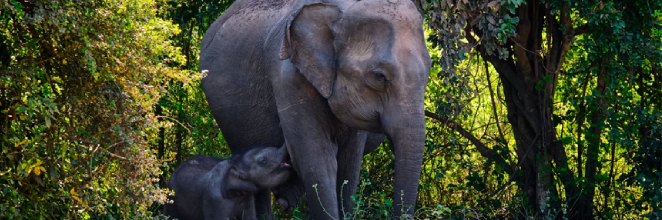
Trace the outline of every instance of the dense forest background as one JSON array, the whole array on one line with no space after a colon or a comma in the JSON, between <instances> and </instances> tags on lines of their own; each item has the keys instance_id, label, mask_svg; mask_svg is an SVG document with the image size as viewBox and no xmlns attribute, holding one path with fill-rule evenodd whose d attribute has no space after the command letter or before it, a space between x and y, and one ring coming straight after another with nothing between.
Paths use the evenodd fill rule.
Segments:
<instances>
[{"instance_id":1,"label":"dense forest background","mask_svg":"<svg viewBox=\"0 0 662 220\"><path fill-rule=\"evenodd\" d=\"M662 2L658 0L588 1L566 0L415 0L425 18L428 46L434 62L426 93L427 139L415 218L422 219L662 219ZM200 85L201 75L197 68L200 41L207 28L233 2L229 0L9 0L0 2L0 207L0 219L156 219L168 192L164 190L168 177L177 165L193 155L202 154L224 157L229 155L229 149L211 115ZM365 157L359 194L354 197L359 207L352 211L354 218L384 219L390 216L393 173L393 155L385 142L380 148ZM276 212L279 218L305 218L306 208L303 204L292 213Z\"/></svg>"}]
</instances>

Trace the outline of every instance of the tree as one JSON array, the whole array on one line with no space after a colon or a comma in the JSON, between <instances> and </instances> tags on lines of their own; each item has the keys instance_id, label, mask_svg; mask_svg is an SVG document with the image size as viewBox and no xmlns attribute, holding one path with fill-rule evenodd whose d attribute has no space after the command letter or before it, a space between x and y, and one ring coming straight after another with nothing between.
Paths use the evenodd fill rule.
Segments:
<instances>
[{"instance_id":1,"label":"tree","mask_svg":"<svg viewBox=\"0 0 662 220\"><path fill-rule=\"evenodd\" d=\"M149 147L156 139L157 119L151 110L169 82L188 82L188 74L170 63L183 63L184 58L168 38L180 32L172 23L156 17L156 2L147 0L117 1L112 0L96 1L17 1L13 0L0 3L0 109L0 128L2 135L0 157L0 218L17 219L31 219L50 218L54 219L87 218L104 215L120 218L140 219L149 217L148 206L154 202L164 202L166 193L153 184L160 173L160 162Z\"/></svg>"},{"instance_id":2,"label":"tree","mask_svg":"<svg viewBox=\"0 0 662 220\"><path fill-rule=\"evenodd\" d=\"M430 3L426 1L417 1L428 18L428 26L437 32L431 40L442 49L442 56L437 62L443 69L440 73L440 77L452 78L456 73L455 65L476 52L493 66L499 77L508 113L507 118L513 133L518 164L499 164L507 170L515 170L515 180L534 216L543 216L569 208L568 216L580 219L588 219L597 214L594 210L595 186L604 183L597 171L602 165L599 160L607 124L611 133L616 132L623 124L607 122L619 106L618 100L623 100L616 91L628 92L627 83L619 82L632 74L628 67L643 67L642 77L647 78L660 73L656 70L660 63L660 41L654 30L659 30L659 11L662 7L661 2L637 1L608 2L598 1L562 1L514 0L494 1L472 0L435 0ZM590 95L578 97L584 101L578 106L571 106L572 112L561 112L555 104L559 89L572 90L574 80L582 80L584 89L589 84L593 85ZM576 124L576 139L559 139L557 125L572 119ZM501 155L483 146L481 155L497 161L506 161ZM652 116L648 124L655 126L660 120L658 105L650 109ZM575 153L567 151L576 147L577 165L573 167L570 160ZM560 191L554 185L556 179L563 187Z\"/></svg>"}]
</instances>

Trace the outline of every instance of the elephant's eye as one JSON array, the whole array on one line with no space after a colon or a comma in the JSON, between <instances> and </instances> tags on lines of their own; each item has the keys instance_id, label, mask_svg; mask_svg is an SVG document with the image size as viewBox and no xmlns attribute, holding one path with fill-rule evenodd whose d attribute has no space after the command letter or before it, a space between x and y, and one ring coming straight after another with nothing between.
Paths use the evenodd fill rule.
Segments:
<instances>
[{"instance_id":1,"label":"elephant's eye","mask_svg":"<svg viewBox=\"0 0 662 220\"><path fill-rule=\"evenodd\" d=\"M370 70L372 71L367 72L364 79L365 79L366 84L374 90L383 91L389 86L390 82L387 72L386 73L383 69L377 68L375 69Z\"/></svg>"},{"instance_id":2,"label":"elephant's eye","mask_svg":"<svg viewBox=\"0 0 662 220\"><path fill-rule=\"evenodd\" d=\"M389 80L387 80L385 75L382 72L376 71L374 73L377 80L383 83L385 83Z\"/></svg>"},{"instance_id":3,"label":"elephant's eye","mask_svg":"<svg viewBox=\"0 0 662 220\"><path fill-rule=\"evenodd\" d=\"M261 166L265 166L267 164L267 160L263 158L264 159L262 159L258 162Z\"/></svg>"}]
</instances>

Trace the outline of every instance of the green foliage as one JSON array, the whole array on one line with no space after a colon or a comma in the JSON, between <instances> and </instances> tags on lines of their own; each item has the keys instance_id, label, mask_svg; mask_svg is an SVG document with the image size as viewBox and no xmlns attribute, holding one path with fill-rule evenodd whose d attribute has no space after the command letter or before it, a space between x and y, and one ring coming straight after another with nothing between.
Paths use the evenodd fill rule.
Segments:
<instances>
[{"instance_id":1,"label":"green foliage","mask_svg":"<svg viewBox=\"0 0 662 220\"><path fill-rule=\"evenodd\" d=\"M619 4L608 2L592 5L587 3L578 11L579 15L589 17L587 34L578 36L568 54L568 74L560 85L561 99L565 103L563 107L565 120L560 120L568 127L575 118L581 117L583 107L587 113L599 112L603 115L598 123L591 122L587 127L595 127L597 123L604 128L598 148L591 148L584 139L596 138L588 129L567 139L573 150L584 148L589 150L586 156L598 158L600 171L596 174L594 181L590 181L589 177L577 177L582 185L594 184L606 197L600 214L606 216L615 216L621 207L626 210L651 219L659 219L662 215L660 208L660 178L662 178L660 154L662 150L660 143L662 119L660 94L662 86L659 67L662 62L662 34L659 30L662 26L659 22L662 17L660 10L662 2L631 1ZM601 79L605 81L603 95L599 91ZM636 195L624 189L628 187L635 187ZM614 166L626 168L619 170L614 170ZM623 196L627 202L621 202Z\"/></svg>"},{"instance_id":2,"label":"green foliage","mask_svg":"<svg viewBox=\"0 0 662 220\"><path fill-rule=\"evenodd\" d=\"M179 51L168 38L180 32L172 23L156 17L156 2L145 0L121 1L106 0L102 1L11 1L0 2L0 58L0 100L1 106L0 123L2 134L0 167L0 219L87 219L102 215L132 219L149 218L149 207L152 202L165 202L165 191L153 184L160 173L159 162L148 146L156 140L157 119L152 112L154 104L169 81L188 82L187 73L167 64L184 60Z\"/></svg>"},{"instance_id":3,"label":"green foliage","mask_svg":"<svg viewBox=\"0 0 662 220\"><path fill-rule=\"evenodd\" d=\"M173 45L181 48L184 59L170 65L180 65L183 69L198 73L190 77L194 78L188 83L180 81L172 81L159 101L154 112L164 124L159 130L159 139L152 147L158 151L157 158L162 159L173 159L164 168L166 172L160 179L160 186L165 187L170 173L174 171L177 165L194 155L210 155L218 157L228 156L230 152L211 113L199 80L204 75L198 71L198 56L203 35L208 28L233 1L214 1L210 0L192 1L172 0L160 5L158 17L171 21L180 27L183 31L171 37Z\"/></svg>"},{"instance_id":4,"label":"green foliage","mask_svg":"<svg viewBox=\"0 0 662 220\"><path fill-rule=\"evenodd\" d=\"M488 179L495 175L499 177L485 183L499 182L496 192L488 186L475 201L488 201L495 195L503 194L524 198L500 200L518 209L507 211L513 216L528 217L612 218L624 218L642 215L653 220L660 217L660 194L658 181L661 177L659 126L662 122L660 107L662 48L660 30L662 1L599 1L435 0L418 1L434 34L429 39L442 53L432 52L433 56L442 71L428 85L426 109L437 113L442 120L432 121L459 133L458 127L468 128L470 134L463 134L459 143L472 136L480 141L467 141L479 150L467 153L467 157L483 163L484 173L466 169L462 178L452 181L454 187L463 186L479 190L484 189L475 176ZM427 126L432 146L447 146L459 140L454 138L450 142L432 138L431 134L444 134L444 129ZM518 176L501 172L510 166L519 168ZM515 190L504 192L510 181L502 182L504 178L516 182ZM526 170L534 170L539 179L527 178ZM527 154L535 155L535 162L527 165ZM484 132L474 131L476 125L486 127ZM530 188L551 183L549 189ZM451 108L450 102L456 102L464 108ZM542 201L537 194L546 194L548 199ZM536 206L547 214L531 211ZM498 77L480 72L488 69ZM491 66L479 65L484 58ZM482 207L471 202L464 202L473 207ZM495 143L494 147L480 147L490 143ZM508 119L507 124L499 123L500 119ZM489 167L494 161L497 166Z\"/></svg>"}]
</instances>

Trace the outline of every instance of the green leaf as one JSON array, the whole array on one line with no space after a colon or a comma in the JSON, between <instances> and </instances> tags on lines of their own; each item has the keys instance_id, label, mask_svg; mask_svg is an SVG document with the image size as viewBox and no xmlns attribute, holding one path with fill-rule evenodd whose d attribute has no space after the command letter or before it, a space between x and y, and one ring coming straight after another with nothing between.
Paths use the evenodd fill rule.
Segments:
<instances>
[{"instance_id":1,"label":"green leaf","mask_svg":"<svg viewBox=\"0 0 662 220\"><path fill-rule=\"evenodd\" d=\"M35 38L34 39L30 39L28 42L28 47L32 48L33 49L37 49L36 45L39 41L41 39Z\"/></svg>"},{"instance_id":2,"label":"green leaf","mask_svg":"<svg viewBox=\"0 0 662 220\"><path fill-rule=\"evenodd\" d=\"M549 83L552 77L552 75L546 75L541 78L547 83Z\"/></svg>"},{"instance_id":3,"label":"green leaf","mask_svg":"<svg viewBox=\"0 0 662 220\"><path fill-rule=\"evenodd\" d=\"M51 119L49 117L45 117L45 121L47 129L48 128L50 128L51 124Z\"/></svg>"}]
</instances>

